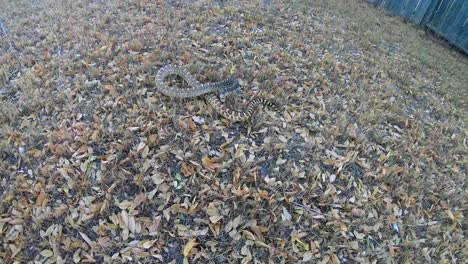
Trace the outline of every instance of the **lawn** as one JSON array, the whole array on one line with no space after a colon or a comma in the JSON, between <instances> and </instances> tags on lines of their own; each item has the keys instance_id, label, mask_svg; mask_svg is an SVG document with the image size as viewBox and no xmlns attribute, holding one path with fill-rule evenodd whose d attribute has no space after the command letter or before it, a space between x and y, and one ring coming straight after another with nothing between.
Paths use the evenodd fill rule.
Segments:
<instances>
[{"instance_id":1,"label":"lawn","mask_svg":"<svg viewBox=\"0 0 468 264\"><path fill-rule=\"evenodd\" d=\"M0 144L0 263L417 263L461 263L467 260L467 185L468 57L433 34L360 0L276 1L170 1L0 0L0 8ZM279 105L279 113L262 108L247 122L232 122L223 118L201 97L182 99L164 96L155 89L155 73L167 63L183 66L201 82L213 82L231 77L240 81L241 89L227 98L226 105L240 111L251 99L262 97ZM187 85L174 77L175 85Z\"/></svg>"}]
</instances>

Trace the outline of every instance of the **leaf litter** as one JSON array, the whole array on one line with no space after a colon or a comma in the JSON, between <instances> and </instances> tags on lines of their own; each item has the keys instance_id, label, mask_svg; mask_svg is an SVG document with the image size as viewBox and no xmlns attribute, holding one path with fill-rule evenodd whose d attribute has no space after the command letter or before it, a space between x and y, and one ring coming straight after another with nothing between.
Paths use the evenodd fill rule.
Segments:
<instances>
[{"instance_id":1,"label":"leaf litter","mask_svg":"<svg viewBox=\"0 0 468 264\"><path fill-rule=\"evenodd\" d=\"M464 240L466 207L466 109L452 100L440 96L436 86L442 84L463 89L463 77L449 75L441 68L422 67L409 42L375 38L383 30L375 23L359 24L340 9L336 1L232 1L74 1L65 3L50 0L6 2L1 13L2 29L0 78L0 124L0 195L0 261L7 263L137 263L341 263L420 262L460 263L467 257ZM221 118L201 98L177 99L163 96L154 89L154 73L168 62L188 67L201 82L217 81L232 75L241 82L242 90L227 99L239 109L253 96L263 96L283 107L281 116L263 110L246 123L232 123ZM382 12L353 0L351 6L369 15L368 21L380 21ZM461 68L467 70L466 58L455 59ZM385 17L387 23L404 24L397 19ZM436 52L447 53L446 47Z\"/></svg>"}]
</instances>

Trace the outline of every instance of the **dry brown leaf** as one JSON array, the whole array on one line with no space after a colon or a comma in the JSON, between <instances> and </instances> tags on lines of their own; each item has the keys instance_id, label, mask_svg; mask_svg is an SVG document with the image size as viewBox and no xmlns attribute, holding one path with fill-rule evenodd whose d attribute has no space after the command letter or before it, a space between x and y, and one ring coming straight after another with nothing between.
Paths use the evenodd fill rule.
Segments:
<instances>
[{"instance_id":1,"label":"dry brown leaf","mask_svg":"<svg viewBox=\"0 0 468 264\"><path fill-rule=\"evenodd\" d=\"M42 207L45 200L46 200L46 196L44 190L41 190L37 197L36 201L36 205Z\"/></svg>"},{"instance_id":2,"label":"dry brown leaf","mask_svg":"<svg viewBox=\"0 0 468 264\"><path fill-rule=\"evenodd\" d=\"M195 123L192 119L188 119L188 123L189 127L192 131L192 132L196 132L197 130L196 124Z\"/></svg>"},{"instance_id":3,"label":"dry brown leaf","mask_svg":"<svg viewBox=\"0 0 468 264\"><path fill-rule=\"evenodd\" d=\"M233 173L233 183L232 188L234 189L238 189L239 185L240 173L240 168L238 167L237 166Z\"/></svg>"},{"instance_id":4,"label":"dry brown leaf","mask_svg":"<svg viewBox=\"0 0 468 264\"><path fill-rule=\"evenodd\" d=\"M311 8L310 1L298 1L293 5L280 1L224 1L221 9L216 1L165 1L132 1L124 6L107 1L77 1L47 9L47 4L26 5L11 1L4 7L7 14L26 14L8 17L7 30L0 28L0 125L0 192L4 191L0 221L1 259L12 263L21 261L90 263L104 260L114 263L144 262L153 258L158 262L166 262L181 238L185 238L183 263L211 262L210 257L219 255L225 263L267 263L272 255L289 263L337 263L351 260L368 264L378 258L376 252L411 263L462 263L464 250L464 190L467 141L463 122L467 122L462 93L466 86L466 67L456 52L446 57L447 49L420 41L409 33L415 30L375 9L363 7L361 1L335 1L329 5L318 4ZM264 96L284 105L279 115L267 115L259 111L248 122L227 122L212 111L207 111L203 98L177 99L161 94L155 86L154 72L167 62L186 67L200 83L214 82L231 77L239 80L241 87L225 106L242 111L248 100ZM168 76L167 85L188 88L187 82L176 76ZM344 6L358 15L352 16L339 12ZM35 245L36 257L23 245ZM392 41L379 41L391 31ZM189 245L191 236L198 241L199 246ZM368 237L372 243L372 251L368 255ZM432 57L422 56L429 49ZM384 26L396 24L391 30Z\"/></svg>"},{"instance_id":5,"label":"dry brown leaf","mask_svg":"<svg viewBox=\"0 0 468 264\"><path fill-rule=\"evenodd\" d=\"M88 148L88 145L86 144L81 145L83 146L79 146L81 147L77 149L76 152L78 154L82 154L86 152L87 152Z\"/></svg>"},{"instance_id":6,"label":"dry brown leaf","mask_svg":"<svg viewBox=\"0 0 468 264\"><path fill-rule=\"evenodd\" d=\"M182 174L186 177L193 176L196 172L196 167L190 163L184 162L182 165L181 170Z\"/></svg>"},{"instance_id":7,"label":"dry brown leaf","mask_svg":"<svg viewBox=\"0 0 468 264\"><path fill-rule=\"evenodd\" d=\"M26 152L29 155L31 155L36 158L40 157L42 152L40 150L36 149L32 149Z\"/></svg>"},{"instance_id":8,"label":"dry brown leaf","mask_svg":"<svg viewBox=\"0 0 468 264\"><path fill-rule=\"evenodd\" d=\"M210 171L214 171L216 168L220 167L220 164L215 163L220 159L216 158L212 158L204 157L201 160L203 165L206 169Z\"/></svg>"},{"instance_id":9,"label":"dry brown leaf","mask_svg":"<svg viewBox=\"0 0 468 264\"><path fill-rule=\"evenodd\" d=\"M302 261L305 262L306 262L312 259L313 257L313 253L309 251L310 252L305 252L303 255Z\"/></svg>"}]
</instances>

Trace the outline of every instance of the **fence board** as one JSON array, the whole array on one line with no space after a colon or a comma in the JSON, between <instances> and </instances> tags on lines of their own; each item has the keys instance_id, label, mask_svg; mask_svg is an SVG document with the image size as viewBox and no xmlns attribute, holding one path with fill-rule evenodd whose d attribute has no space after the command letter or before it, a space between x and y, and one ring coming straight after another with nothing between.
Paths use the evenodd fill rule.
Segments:
<instances>
[{"instance_id":1,"label":"fence board","mask_svg":"<svg viewBox=\"0 0 468 264\"><path fill-rule=\"evenodd\" d=\"M440 0L433 16L426 24L429 28L441 35L455 45L461 48L467 55L468 53L468 2L464 0Z\"/></svg>"},{"instance_id":2,"label":"fence board","mask_svg":"<svg viewBox=\"0 0 468 264\"><path fill-rule=\"evenodd\" d=\"M411 15L411 19L414 23L421 24L423 21L425 15L430 9L431 5L433 1L429 0L420 0L422 1L418 1L418 2L414 8L414 10L412 14Z\"/></svg>"}]
</instances>

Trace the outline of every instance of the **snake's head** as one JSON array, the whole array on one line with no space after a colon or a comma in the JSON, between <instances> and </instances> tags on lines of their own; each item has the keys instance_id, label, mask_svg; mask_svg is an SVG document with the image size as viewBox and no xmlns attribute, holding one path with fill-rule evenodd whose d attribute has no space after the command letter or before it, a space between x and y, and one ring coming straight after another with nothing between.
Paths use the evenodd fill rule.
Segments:
<instances>
[{"instance_id":1,"label":"snake's head","mask_svg":"<svg viewBox=\"0 0 468 264\"><path fill-rule=\"evenodd\" d=\"M220 82L221 91L224 93L228 93L233 92L239 89L240 85L238 81L237 80L232 78L228 78Z\"/></svg>"},{"instance_id":2,"label":"snake's head","mask_svg":"<svg viewBox=\"0 0 468 264\"><path fill-rule=\"evenodd\" d=\"M219 98L222 102L224 102L227 95L234 92L240 88L240 84L239 83L236 79L230 78L228 79L226 79L218 83L220 87L220 91Z\"/></svg>"}]
</instances>

